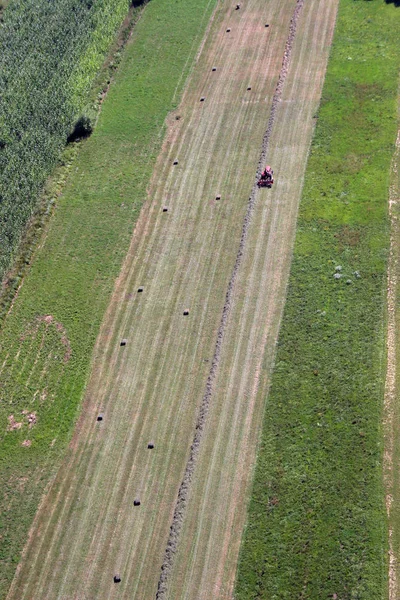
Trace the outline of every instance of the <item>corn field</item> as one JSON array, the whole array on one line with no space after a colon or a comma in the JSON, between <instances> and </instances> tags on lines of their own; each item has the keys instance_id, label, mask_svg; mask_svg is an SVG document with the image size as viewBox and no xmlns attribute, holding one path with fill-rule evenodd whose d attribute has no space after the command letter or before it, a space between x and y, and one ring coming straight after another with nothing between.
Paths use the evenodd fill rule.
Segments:
<instances>
[{"instance_id":1,"label":"corn field","mask_svg":"<svg viewBox=\"0 0 400 600\"><path fill-rule=\"evenodd\" d=\"M128 0L12 0L5 11L0 26L0 280L8 269L24 228L35 207L36 202L45 181L55 164L77 119L81 115L87 101L87 93L117 29L129 8Z\"/></svg>"}]
</instances>

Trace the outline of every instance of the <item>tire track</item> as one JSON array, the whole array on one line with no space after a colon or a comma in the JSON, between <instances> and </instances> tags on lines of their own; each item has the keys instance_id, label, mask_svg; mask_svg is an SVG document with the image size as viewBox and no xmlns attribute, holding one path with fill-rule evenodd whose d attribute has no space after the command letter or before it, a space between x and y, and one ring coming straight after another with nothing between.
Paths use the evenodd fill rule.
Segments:
<instances>
[{"instance_id":1,"label":"tire track","mask_svg":"<svg viewBox=\"0 0 400 600\"><path fill-rule=\"evenodd\" d=\"M394 464L396 445L396 439L395 426L398 410L396 406L397 386L397 340L396 305L398 293L398 275L397 268L399 256L398 242L400 230L397 215L399 203L398 174L400 154L400 129L396 141L396 148L393 158L391 167L393 182L389 189L389 214L391 221L391 231L390 248L388 264L387 289L387 361L384 404L385 449L383 463L384 473L386 510L389 524L388 538L389 550L389 571L388 575L389 595L389 600L398 600L398 572L399 566L394 542L396 521L392 515L396 498L395 471L398 466Z\"/></svg>"},{"instance_id":2,"label":"tire track","mask_svg":"<svg viewBox=\"0 0 400 600\"><path fill-rule=\"evenodd\" d=\"M251 221L257 197L257 183L264 165L268 151L270 139L275 121L278 105L281 99L284 83L288 72L293 44L295 38L298 20L305 0L297 0L296 6L290 22L289 33L286 43L280 72L275 92L272 101L270 115L262 143L261 151L255 178L243 224L239 247L232 273L227 290L221 319L218 331L214 354L206 385L206 390L200 408L196 424L194 438L191 446L189 458L186 466L182 482L179 490L163 562L156 596L156 600L165 600L167 596L169 579L172 571L188 500L193 476L199 454L201 441L206 423L215 380L220 360L223 340L231 308L236 279L242 262Z\"/></svg>"}]
</instances>

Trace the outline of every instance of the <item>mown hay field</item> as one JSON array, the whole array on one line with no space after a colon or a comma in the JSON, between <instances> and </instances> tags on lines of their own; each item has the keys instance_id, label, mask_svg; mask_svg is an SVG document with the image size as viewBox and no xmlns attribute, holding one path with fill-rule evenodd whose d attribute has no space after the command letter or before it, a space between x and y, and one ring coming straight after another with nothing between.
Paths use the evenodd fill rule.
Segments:
<instances>
[{"instance_id":1,"label":"mown hay field","mask_svg":"<svg viewBox=\"0 0 400 600\"><path fill-rule=\"evenodd\" d=\"M163 137L166 113L177 105L188 72L214 6L209 2L178 2L173 5L155 0L146 9L125 52L124 59L102 110L97 129L84 146L73 168L73 175L57 204L45 239L38 250L35 260L2 327L0 351L1 385L1 439L0 452L1 500L1 573L0 596L5 595L17 565L42 493L58 466L71 436L73 425L78 415L96 337L137 218ZM30 427L27 414L36 414L36 423Z\"/></svg>"}]
</instances>

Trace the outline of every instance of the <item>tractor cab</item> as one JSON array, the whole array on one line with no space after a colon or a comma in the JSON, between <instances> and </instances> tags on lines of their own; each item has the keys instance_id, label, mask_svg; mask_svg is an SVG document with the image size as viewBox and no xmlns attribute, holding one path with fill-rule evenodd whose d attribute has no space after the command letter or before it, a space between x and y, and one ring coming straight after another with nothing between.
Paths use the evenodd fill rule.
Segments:
<instances>
[{"instance_id":1,"label":"tractor cab","mask_svg":"<svg viewBox=\"0 0 400 600\"><path fill-rule=\"evenodd\" d=\"M264 187L271 188L274 182L273 176L273 172L272 168L268 165L267 165L262 173L260 178L258 182L258 187Z\"/></svg>"}]
</instances>

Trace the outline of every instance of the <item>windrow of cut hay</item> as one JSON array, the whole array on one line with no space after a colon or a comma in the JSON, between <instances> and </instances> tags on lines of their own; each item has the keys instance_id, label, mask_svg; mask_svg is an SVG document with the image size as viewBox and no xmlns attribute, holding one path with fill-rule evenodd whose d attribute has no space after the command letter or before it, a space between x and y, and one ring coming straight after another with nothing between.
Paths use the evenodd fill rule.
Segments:
<instances>
[{"instance_id":1,"label":"windrow of cut hay","mask_svg":"<svg viewBox=\"0 0 400 600\"><path fill-rule=\"evenodd\" d=\"M129 0L56 0L52 2L38 2L34 0L13 0L4 12L0 26L0 279L4 278L25 226L35 207L40 191L73 129L74 122L78 122L82 134L91 129L90 107L85 106L90 85L118 28L129 9Z\"/></svg>"},{"instance_id":2,"label":"windrow of cut hay","mask_svg":"<svg viewBox=\"0 0 400 600\"><path fill-rule=\"evenodd\" d=\"M314 598L359 599L384 598L387 594L387 536L382 479L382 434L381 425L385 370L384 341L386 269L389 240L387 207L390 165L397 131L396 103L400 62L400 9L382 0L365 1L341 0L336 30L304 186L285 311L280 334L275 369L267 405L249 509L248 523L242 547L235 596L239 600L258 598Z\"/></svg>"},{"instance_id":3,"label":"windrow of cut hay","mask_svg":"<svg viewBox=\"0 0 400 600\"><path fill-rule=\"evenodd\" d=\"M82 147L63 195L59 199L45 240L37 255L13 305L2 326L0 342L0 473L1 549L0 597L5 596L19 559L43 490L63 457L77 416L89 372L92 353L101 322L130 240L163 139L165 118L178 102L188 73L214 6L209 0L180 0L174 3L164 0L153 0L144 10L130 42L126 46L119 70L104 102L96 130ZM27 417L35 412L35 423L31 427Z\"/></svg>"}]
</instances>

